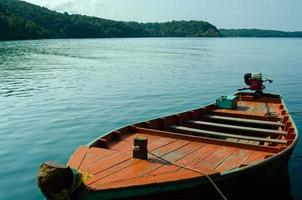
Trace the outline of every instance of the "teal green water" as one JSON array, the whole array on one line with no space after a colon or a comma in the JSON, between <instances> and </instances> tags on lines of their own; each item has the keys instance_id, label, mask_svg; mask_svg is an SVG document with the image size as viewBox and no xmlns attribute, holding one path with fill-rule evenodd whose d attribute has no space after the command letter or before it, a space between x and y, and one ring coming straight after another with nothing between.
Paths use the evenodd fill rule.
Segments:
<instances>
[{"instance_id":1,"label":"teal green water","mask_svg":"<svg viewBox=\"0 0 302 200\"><path fill-rule=\"evenodd\" d=\"M35 183L35 177L39 166L43 161L52 160L66 162L71 154L79 145L87 143L110 130L124 125L197 107L213 102L218 96L235 93L236 89L244 86L243 73L261 71L276 81L267 87L268 91L282 94L290 111L302 111L302 39L212 38L153 38L141 39L94 39L15 41L0 42L0 175L0 199L43 199ZM299 141L290 163L290 175L293 195L295 199L301 199L302 161L302 147ZM302 126L302 113L292 115L300 131Z\"/></svg>"}]
</instances>

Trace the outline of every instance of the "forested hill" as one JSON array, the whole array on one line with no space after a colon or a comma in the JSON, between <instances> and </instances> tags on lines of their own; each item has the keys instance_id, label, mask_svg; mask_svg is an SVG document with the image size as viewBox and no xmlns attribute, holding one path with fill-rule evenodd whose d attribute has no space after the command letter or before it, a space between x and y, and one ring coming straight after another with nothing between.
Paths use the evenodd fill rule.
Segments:
<instances>
[{"instance_id":1,"label":"forested hill","mask_svg":"<svg viewBox=\"0 0 302 200\"><path fill-rule=\"evenodd\" d=\"M99 18L80 15L70 15L67 13L61 13L42 7L18 0L0 0L0 40L23 39L56 38L97 38L120 37L215 37L220 36L220 34L216 27L206 22L200 21L176 21L161 23L148 23L126 22L116 21Z\"/></svg>"},{"instance_id":2,"label":"forested hill","mask_svg":"<svg viewBox=\"0 0 302 200\"><path fill-rule=\"evenodd\" d=\"M302 31L290 32L278 31L274 30L270 30L252 29L219 29L220 32L223 37L302 37Z\"/></svg>"},{"instance_id":3,"label":"forested hill","mask_svg":"<svg viewBox=\"0 0 302 200\"><path fill-rule=\"evenodd\" d=\"M302 37L302 32L287 32L270 30L252 29L218 29L210 23L199 21L176 21L160 23L148 23L126 22L110 20L94 17L64 13L60 13L49 9L18 0L0 0L0 40L30 39L53 38L100 38L123 37L221 37L219 36L228 37Z\"/></svg>"}]
</instances>

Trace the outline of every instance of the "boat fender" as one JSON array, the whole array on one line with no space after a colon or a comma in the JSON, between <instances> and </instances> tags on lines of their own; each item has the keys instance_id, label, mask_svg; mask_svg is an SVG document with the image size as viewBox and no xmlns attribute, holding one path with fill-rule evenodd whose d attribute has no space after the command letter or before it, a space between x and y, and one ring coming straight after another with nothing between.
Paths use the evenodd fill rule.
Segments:
<instances>
[{"instance_id":1,"label":"boat fender","mask_svg":"<svg viewBox=\"0 0 302 200\"><path fill-rule=\"evenodd\" d=\"M40 167L39 172L37 176L37 183L41 191L48 200L69 200L74 192L83 185L83 184L91 176L86 173L83 173L77 170L61 164L53 162L44 162Z\"/></svg>"}]
</instances>

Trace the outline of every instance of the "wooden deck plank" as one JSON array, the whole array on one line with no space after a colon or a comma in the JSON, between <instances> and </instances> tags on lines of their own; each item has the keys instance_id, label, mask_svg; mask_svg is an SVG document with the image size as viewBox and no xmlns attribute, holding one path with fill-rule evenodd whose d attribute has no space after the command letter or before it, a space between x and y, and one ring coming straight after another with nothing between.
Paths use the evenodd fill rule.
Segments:
<instances>
[{"instance_id":1,"label":"wooden deck plank","mask_svg":"<svg viewBox=\"0 0 302 200\"><path fill-rule=\"evenodd\" d=\"M199 149L206 145L206 144L196 142L192 142L176 150L169 153L162 157L163 159L168 161L172 163L197 150L198 149ZM150 174L158 174L167 172L180 169L180 167L169 164L166 164L154 170L149 173ZM146 173L145 177L147 175Z\"/></svg>"},{"instance_id":2,"label":"wooden deck plank","mask_svg":"<svg viewBox=\"0 0 302 200\"><path fill-rule=\"evenodd\" d=\"M266 120L268 119L264 116L268 111L268 110L271 112L275 112L279 111L275 109L275 103L267 103L267 107L266 108L265 102L260 102L246 101L238 100L237 104L238 104L237 108L235 109L225 109L215 108L211 110L211 115L215 115L231 117L238 117L254 119L261 120ZM278 118L274 118L274 119L278 119L279 117Z\"/></svg>"},{"instance_id":3,"label":"wooden deck plank","mask_svg":"<svg viewBox=\"0 0 302 200\"><path fill-rule=\"evenodd\" d=\"M138 134L129 134L131 135L127 135L123 137L123 140L117 140L113 142L110 143L109 146L110 149L118 151L124 151L129 150L133 148L133 142L134 138L138 136Z\"/></svg>"},{"instance_id":4,"label":"wooden deck plank","mask_svg":"<svg viewBox=\"0 0 302 200\"><path fill-rule=\"evenodd\" d=\"M82 168L82 166L84 166L88 165L93 162L95 162L95 161L106 157L114 154L118 152L116 151L110 150L108 149L92 147L93 148L89 148L84 159L79 167L80 171Z\"/></svg>"},{"instance_id":5,"label":"wooden deck plank","mask_svg":"<svg viewBox=\"0 0 302 200\"><path fill-rule=\"evenodd\" d=\"M126 141L117 141L113 143L108 147L111 149L116 151L129 150L131 149L133 145L130 142Z\"/></svg>"},{"instance_id":6,"label":"wooden deck plank","mask_svg":"<svg viewBox=\"0 0 302 200\"><path fill-rule=\"evenodd\" d=\"M245 162L245 164L250 164L257 161L262 160L264 160L266 156L272 155L274 155L266 152L254 151L248 158Z\"/></svg>"},{"instance_id":7,"label":"wooden deck plank","mask_svg":"<svg viewBox=\"0 0 302 200\"><path fill-rule=\"evenodd\" d=\"M165 164L165 162L160 159L157 158L152 156L149 156L148 160L140 160L137 162L121 170L97 181L96 184L102 184L110 182L118 181L127 179L132 178L134 178L142 176Z\"/></svg>"},{"instance_id":8,"label":"wooden deck plank","mask_svg":"<svg viewBox=\"0 0 302 200\"><path fill-rule=\"evenodd\" d=\"M67 163L67 166L72 167L70 168L78 169L78 168L85 157L87 152L90 149L86 146L80 146L73 154Z\"/></svg>"},{"instance_id":9,"label":"wooden deck plank","mask_svg":"<svg viewBox=\"0 0 302 200\"><path fill-rule=\"evenodd\" d=\"M282 131L269 129L258 128L242 126L234 125L224 124L211 122L203 121L190 120L186 122L188 122L194 124L200 125L209 126L217 128L231 129L234 130L250 132L256 133L260 133L260 134L264 133L271 134L282 135L286 135L287 133L286 131Z\"/></svg>"},{"instance_id":10,"label":"wooden deck plank","mask_svg":"<svg viewBox=\"0 0 302 200\"><path fill-rule=\"evenodd\" d=\"M268 112L275 112L275 110L274 103L263 102L247 101L238 101L238 105L244 107L248 107L251 109L247 110L243 110L240 112L246 112L253 115L257 115L261 114L263 115Z\"/></svg>"},{"instance_id":11,"label":"wooden deck plank","mask_svg":"<svg viewBox=\"0 0 302 200\"><path fill-rule=\"evenodd\" d=\"M118 151L125 151L133 149L133 142L136 137L144 137L148 139L148 146L152 143L156 142L157 140L161 140L162 138L162 137L150 135L142 133L133 133L135 134L128 135L123 137L123 140L118 140L112 144L109 145L110 149L112 149Z\"/></svg>"},{"instance_id":12,"label":"wooden deck plank","mask_svg":"<svg viewBox=\"0 0 302 200\"><path fill-rule=\"evenodd\" d=\"M104 170L108 169L125 161L132 157L132 151L127 151L125 152L119 152L110 156L106 157L95 162L89 165L82 166L82 171L87 172L91 174L95 174L99 173Z\"/></svg>"},{"instance_id":13,"label":"wooden deck plank","mask_svg":"<svg viewBox=\"0 0 302 200\"><path fill-rule=\"evenodd\" d=\"M194 165L194 169L195 168L199 169L200 167L202 169L206 167L206 168L210 168L214 170L217 166L227 159L236 149L237 148L229 147L222 146L216 151L207 157L196 164Z\"/></svg>"},{"instance_id":14,"label":"wooden deck plank","mask_svg":"<svg viewBox=\"0 0 302 200\"><path fill-rule=\"evenodd\" d=\"M88 181L86 184L91 185L103 178L115 173L116 172L117 172L140 161L141 160L137 159L129 158L129 159L114 166L103 171L101 171L96 174L90 179ZM151 143L149 147L150 150L153 150L160 147L170 143L174 141L174 140L167 138L162 138L158 137L157 140L153 141L151 139L150 143ZM152 137L153 139L156 137ZM150 136L149 139L151 138Z\"/></svg>"},{"instance_id":15,"label":"wooden deck plank","mask_svg":"<svg viewBox=\"0 0 302 200\"><path fill-rule=\"evenodd\" d=\"M245 162L248 158L254 151L250 150L238 149L236 149L227 159L214 169L217 170L215 171L224 172L233 169L240 166L241 165L245 163Z\"/></svg>"},{"instance_id":16,"label":"wooden deck plank","mask_svg":"<svg viewBox=\"0 0 302 200\"><path fill-rule=\"evenodd\" d=\"M152 151L159 148L169 144L176 141L176 139L164 137L162 137L158 140L156 140L156 141L149 144L148 143L148 147L147 147L149 151Z\"/></svg>"},{"instance_id":17,"label":"wooden deck plank","mask_svg":"<svg viewBox=\"0 0 302 200\"><path fill-rule=\"evenodd\" d=\"M138 159L129 158L129 159L108 169L100 172L94 175L89 179L88 180L85 184L89 185L93 184L103 178L108 176L125 168L139 161Z\"/></svg>"},{"instance_id":18,"label":"wooden deck plank","mask_svg":"<svg viewBox=\"0 0 302 200\"><path fill-rule=\"evenodd\" d=\"M176 172L159 174L141 177L128 179L119 181L111 182L106 183L98 182L94 185L94 188L100 190L104 190L116 188L122 188L134 186L139 185L149 184L156 183L160 183L168 181L173 182L173 181L177 181L183 179L185 179L202 176L199 173L188 170L184 170Z\"/></svg>"},{"instance_id":19,"label":"wooden deck plank","mask_svg":"<svg viewBox=\"0 0 302 200\"><path fill-rule=\"evenodd\" d=\"M162 158L169 161L169 162L173 162L172 163L178 160L191 153L204 146L206 145L204 143L192 142L182 147L163 156Z\"/></svg>"},{"instance_id":20,"label":"wooden deck plank","mask_svg":"<svg viewBox=\"0 0 302 200\"><path fill-rule=\"evenodd\" d=\"M257 99L254 98L252 93L248 93L242 92L238 94L239 98L239 100L250 102L265 102L277 104L275 103L281 103L281 101L280 96L276 95L268 97L267 96L261 97Z\"/></svg>"},{"instance_id":21,"label":"wooden deck plank","mask_svg":"<svg viewBox=\"0 0 302 200\"><path fill-rule=\"evenodd\" d=\"M175 141L174 139L164 138L156 136L155 137L151 136L150 138L149 136L148 146L149 150L154 150L154 149L165 145L174 141ZM86 162L86 158L84 161L82 165L81 170L87 170L91 169L93 165L98 165L98 163L95 163L96 161L101 162L103 161L100 161L106 157L102 155L98 155L100 156L95 156L95 158L92 158ZM146 136L145 134L137 133L135 134L134 134L130 137L127 138L130 140L124 140L129 143L127 148L123 150L120 151L123 152L132 150L133 146L133 144L131 145L129 144L134 142L131 140L133 139L137 136ZM113 150L109 150L107 151L112 151L117 153L121 153L118 151Z\"/></svg>"},{"instance_id":22,"label":"wooden deck plank","mask_svg":"<svg viewBox=\"0 0 302 200\"><path fill-rule=\"evenodd\" d=\"M250 136L239 135L227 133L211 131L199 129L182 126L172 125L170 128L181 131L186 131L188 132L214 136L234 138L239 139L250 140L266 142L277 143L284 144L288 143L284 140L276 139L270 139L258 137Z\"/></svg>"},{"instance_id":23,"label":"wooden deck plank","mask_svg":"<svg viewBox=\"0 0 302 200\"><path fill-rule=\"evenodd\" d=\"M143 176L156 175L154 174L168 173L176 171L178 171L181 167L174 165L170 164L166 164L154 170L149 173L147 173Z\"/></svg>"},{"instance_id":24,"label":"wooden deck plank","mask_svg":"<svg viewBox=\"0 0 302 200\"><path fill-rule=\"evenodd\" d=\"M161 157L167 154L176 150L189 143L190 143L190 141L182 140L177 140L169 144L159 148L151 152L154 154L160 157Z\"/></svg>"},{"instance_id":25,"label":"wooden deck plank","mask_svg":"<svg viewBox=\"0 0 302 200\"><path fill-rule=\"evenodd\" d=\"M119 166L116 166L126 161L127 160L132 158L132 152L131 150L124 152L123 152L116 152L118 153L112 155L105 158L102 158L94 162L85 165L85 167L83 164L82 171L84 171L93 174L98 174L102 172L105 172L102 174L111 173L112 170L109 169L116 167L119 168ZM174 139L168 138L161 138L159 139L154 141L150 140L150 144L148 147L149 151L155 150L158 148L162 147L175 141ZM99 175L100 178L103 175Z\"/></svg>"},{"instance_id":26,"label":"wooden deck plank","mask_svg":"<svg viewBox=\"0 0 302 200\"><path fill-rule=\"evenodd\" d=\"M280 122L271 121L259 120L248 119L237 117L230 117L214 115L206 115L205 117L209 119L220 120L235 122L249 123L252 124L262 125L279 126L284 126L284 124Z\"/></svg>"},{"instance_id":27,"label":"wooden deck plank","mask_svg":"<svg viewBox=\"0 0 302 200\"><path fill-rule=\"evenodd\" d=\"M192 167L197 163L211 154L218 150L221 147L218 145L208 144L206 145L190 154L189 154L181 159L175 162L178 164L183 165L188 167Z\"/></svg>"},{"instance_id":28,"label":"wooden deck plank","mask_svg":"<svg viewBox=\"0 0 302 200\"><path fill-rule=\"evenodd\" d=\"M141 160L133 164L111 174L103 178L103 174L99 176L97 181L94 181L94 183L99 184L120 180L124 179L133 178L146 175L157 169L161 167L167 163L160 159L149 155L149 159L147 161ZM196 142L192 143L190 141L180 140L176 140L154 150L153 153L159 156L163 156L177 151L182 158L186 154L188 154L196 149L201 147L202 144ZM164 170L169 171L175 171L175 165L166 165ZM167 157L173 159L172 153ZM183 150L176 151L181 148ZM165 138L166 141L169 138ZM157 171L152 173L158 173Z\"/></svg>"}]
</instances>

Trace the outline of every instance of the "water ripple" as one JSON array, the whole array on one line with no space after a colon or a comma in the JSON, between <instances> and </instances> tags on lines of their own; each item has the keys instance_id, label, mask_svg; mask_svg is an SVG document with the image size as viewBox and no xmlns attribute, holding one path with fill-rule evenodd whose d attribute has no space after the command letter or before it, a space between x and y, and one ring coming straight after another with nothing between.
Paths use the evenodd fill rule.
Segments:
<instances>
[{"instance_id":1,"label":"water ripple","mask_svg":"<svg viewBox=\"0 0 302 200\"><path fill-rule=\"evenodd\" d=\"M16 41L0 42L0 158L0 164L4 170L1 171L0 193L1 199L20 199L25 196L29 199L43 199L35 184L35 176L40 163L47 160L67 161L69 156L79 145L87 143L108 131L124 125L186 110L210 103L218 96L232 93L238 88L243 87L242 75L247 72L260 71L275 78L275 83L268 87L269 91L277 91L282 94L290 110L297 110L302 107L301 100L301 65L302 39L267 39L185 38L181 39L177 38L138 38L136 39L105 39ZM300 141L290 162L293 195L298 198L302 196L300 190L302 148ZM302 118L298 116L293 116L300 131L301 130Z\"/></svg>"}]
</instances>

